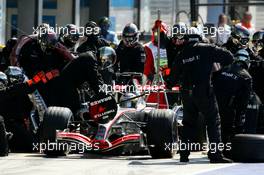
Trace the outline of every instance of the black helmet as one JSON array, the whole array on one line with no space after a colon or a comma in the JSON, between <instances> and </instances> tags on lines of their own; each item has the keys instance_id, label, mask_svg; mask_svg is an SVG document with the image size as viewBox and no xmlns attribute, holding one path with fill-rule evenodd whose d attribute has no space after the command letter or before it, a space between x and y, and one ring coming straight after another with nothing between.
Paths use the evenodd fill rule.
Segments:
<instances>
[{"instance_id":1,"label":"black helmet","mask_svg":"<svg viewBox=\"0 0 264 175\"><path fill-rule=\"evenodd\" d=\"M100 30L100 29L96 22L92 21L90 21L86 23L85 28L84 34L86 37L93 36L99 36Z\"/></svg>"},{"instance_id":2,"label":"black helmet","mask_svg":"<svg viewBox=\"0 0 264 175\"><path fill-rule=\"evenodd\" d=\"M250 33L248 29L240 25L235 25L232 29L231 35L235 40L236 38L241 46L246 46L248 44L249 40Z\"/></svg>"},{"instance_id":3,"label":"black helmet","mask_svg":"<svg viewBox=\"0 0 264 175\"><path fill-rule=\"evenodd\" d=\"M101 70L104 70L114 66L114 65L116 61L116 54L115 50L111 47L105 46L106 47L101 47L99 50L99 55L100 53L99 57L102 65L101 67Z\"/></svg>"},{"instance_id":4,"label":"black helmet","mask_svg":"<svg viewBox=\"0 0 264 175\"><path fill-rule=\"evenodd\" d=\"M7 40L6 45L6 46L8 49L12 49L16 44L17 42L17 38L15 37L10 38L12 39Z\"/></svg>"},{"instance_id":5,"label":"black helmet","mask_svg":"<svg viewBox=\"0 0 264 175\"><path fill-rule=\"evenodd\" d=\"M242 63L245 68L248 69L250 66L250 57L248 52L244 49L241 49L237 51L234 56L235 58L235 62L238 63Z\"/></svg>"},{"instance_id":6,"label":"black helmet","mask_svg":"<svg viewBox=\"0 0 264 175\"><path fill-rule=\"evenodd\" d=\"M137 27L134 23L131 23L127 24L123 30L122 35L124 44L129 47L135 46L133 45L138 41L139 37L139 32Z\"/></svg>"},{"instance_id":7,"label":"black helmet","mask_svg":"<svg viewBox=\"0 0 264 175\"><path fill-rule=\"evenodd\" d=\"M38 35L38 39L37 37L38 43L39 43L41 48L43 52L46 52L47 49L49 49L53 48L57 45L58 41L58 39L56 33L50 30L49 31L45 31L45 33L40 33L42 34Z\"/></svg>"},{"instance_id":8,"label":"black helmet","mask_svg":"<svg viewBox=\"0 0 264 175\"><path fill-rule=\"evenodd\" d=\"M181 22L174 24L173 27L171 37L173 38L182 39L187 32L187 25L185 23Z\"/></svg>"},{"instance_id":9,"label":"black helmet","mask_svg":"<svg viewBox=\"0 0 264 175\"><path fill-rule=\"evenodd\" d=\"M260 30L260 31L255 32L252 39L253 46L253 50L257 52L263 48L264 44L264 30Z\"/></svg>"},{"instance_id":10,"label":"black helmet","mask_svg":"<svg viewBox=\"0 0 264 175\"><path fill-rule=\"evenodd\" d=\"M26 78L21 68L14 66L9 66L5 72L6 75L10 84L19 83L20 83L24 82Z\"/></svg>"},{"instance_id":11,"label":"black helmet","mask_svg":"<svg viewBox=\"0 0 264 175\"><path fill-rule=\"evenodd\" d=\"M46 33L48 30L52 30L51 29L50 25L46 23L43 23L38 26L37 27L35 31L32 33L35 34L40 35Z\"/></svg>"},{"instance_id":12,"label":"black helmet","mask_svg":"<svg viewBox=\"0 0 264 175\"><path fill-rule=\"evenodd\" d=\"M263 42L264 40L264 30L259 30L261 31L258 31L254 33L252 38L252 42L260 41Z\"/></svg>"},{"instance_id":13,"label":"black helmet","mask_svg":"<svg viewBox=\"0 0 264 175\"><path fill-rule=\"evenodd\" d=\"M110 18L103 16L105 17L100 18L99 22L98 23L99 27L103 30L108 30L111 25L111 23L109 19Z\"/></svg>"},{"instance_id":14,"label":"black helmet","mask_svg":"<svg viewBox=\"0 0 264 175\"><path fill-rule=\"evenodd\" d=\"M202 41L202 35L198 28L194 27L191 27L187 29L187 32L185 36L184 37L185 40L189 42L198 42Z\"/></svg>"},{"instance_id":15,"label":"black helmet","mask_svg":"<svg viewBox=\"0 0 264 175\"><path fill-rule=\"evenodd\" d=\"M7 87L8 81L8 79L5 73L1 72L0 73L0 89L2 89L6 87Z\"/></svg>"},{"instance_id":16,"label":"black helmet","mask_svg":"<svg viewBox=\"0 0 264 175\"><path fill-rule=\"evenodd\" d=\"M76 25L72 24L68 24L60 31L60 35L59 38L62 43L64 43L66 47L70 48L74 46L77 42L78 41L80 36L79 31Z\"/></svg>"}]
</instances>

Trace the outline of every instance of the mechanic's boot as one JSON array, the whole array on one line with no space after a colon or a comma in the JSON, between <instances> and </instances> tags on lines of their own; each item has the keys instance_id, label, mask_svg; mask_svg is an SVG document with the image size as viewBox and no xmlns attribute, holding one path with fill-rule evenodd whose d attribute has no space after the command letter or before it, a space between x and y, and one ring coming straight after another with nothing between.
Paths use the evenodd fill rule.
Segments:
<instances>
[{"instance_id":1,"label":"mechanic's boot","mask_svg":"<svg viewBox=\"0 0 264 175\"><path fill-rule=\"evenodd\" d=\"M189 162L189 158L188 158L190 154L190 152L185 150L186 151L179 151L180 155L180 162Z\"/></svg>"},{"instance_id":2,"label":"mechanic's boot","mask_svg":"<svg viewBox=\"0 0 264 175\"><path fill-rule=\"evenodd\" d=\"M181 156L180 158L180 162L189 162L189 158L187 157Z\"/></svg>"},{"instance_id":3,"label":"mechanic's boot","mask_svg":"<svg viewBox=\"0 0 264 175\"><path fill-rule=\"evenodd\" d=\"M222 153L208 153L208 158L210 159L210 163L230 163L234 162L232 160L227 158L222 155Z\"/></svg>"},{"instance_id":4,"label":"mechanic's boot","mask_svg":"<svg viewBox=\"0 0 264 175\"><path fill-rule=\"evenodd\" d=\"M0 116L0 157L7 156L9 151L8 145L8 141L5 128L3 117Z\"/></svg>"}]
</instances>

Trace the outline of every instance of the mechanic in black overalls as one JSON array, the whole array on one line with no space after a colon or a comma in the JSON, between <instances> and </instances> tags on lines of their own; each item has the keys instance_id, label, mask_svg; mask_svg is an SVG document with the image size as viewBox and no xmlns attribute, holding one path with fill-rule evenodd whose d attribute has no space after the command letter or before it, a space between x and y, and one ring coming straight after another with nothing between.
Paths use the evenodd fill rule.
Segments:
<instances>
[{"instance_id":1,"label":"mechanic in black overalls","mask_svg":"<svg viewBox=\"0 0 264 175\"><path fill-rule=\"evenodd\" d=\"M232 29L231 35L227 42L221 47L224 47L229 50L234 54L236 54L238 50L243 49L245 49L249 54L249 55L251 62L250 66L248 70L248 71L252 77L253 83L253 92L251 93L247 111L246 116L247 120L245 124L245 129L247 133L252 133L256 132L252 130L252 127L255 119L259 117L260 110L259 107L260 106L264 96L263 93L264 93L263 88L264 87L263 80L263 70L264 68L262 67L263 63L262 62L263 58L261 57L261 53L262 51L257 48L258 43L261 45L262 36L261 33L262 32L253 34L253 38L252 42L254 46L253 50L249 47L250 33L247 28L244 27L239 25L235 25Z\"/></svg>"},{"instance_id":2,"label":"mechanic in black overalls","mask_svg":"<svg viewBox=\"0 0 264 175\"><path fill-rule=\"evenodd\" d=\"M146 58L146 57L143 45L139 43L139 32L136 25L132 23L128 23L123 30L122 35L122 40L118 46L116 50L117 58L117 64L119 65L120 71L121 72L138 72L143 73L144 69L144 65Z\"/></svg>"},{"instance_id":3,"label":"mechanic in black overalls","mask_svg":"<svg viewBox=\"0 0 264 175\"><path fill-rule=\"evenodd\" d=\"M258 56L259 56L259 60L254 61L256 62L251 62L251 74L253 78L253 86L254 90L259 97L262 104L259 106L259 110L257 111L259 115L258 118L258 128L257 132L260 133L264 133L264 103L264 83L263 79L264 71L264 30L260 30L260 31L255 32L252 39L253 47L253 49ZM254 105L257 106L259 105Z\"/></svg>"},{"instance_id":4,"label":"mechanic in black overalls","mask_svg":"<svg viewBox=\"0 0 264 175\"><path fill-rule=\"evenodd\" d=\"M99 91L99 84L102 84L101 76L98 72L98 65L97 60L92 52L86 52L79 54L77 58L73 58L69 51L59 43L55 33L51 31L47 32L43 32L40 36L30 42L26 43L21 49L19 57L19 63L25 72L25 73L31 80L34 76L38 75L37 80L43 82L43 84L39 85L37 89L41 95L47 106L56 106L67 107L71 109L73 113L77 111L80 107L79 95L76 89L81 86L81 83L88 82L90 88L93 92L98 93ZM45 77L46 75L51 76L58 76L53 81L49 77Z\"/></svg>"},{"instance_id":5,"label":"mechanic in black overalls","mask_svg":"<svg viewBox=\"0 0 264 175\"><path fill-rule=\"evenodd\" d=\"M242 133L243 131L244 124L247 108L252 90L252 78L248 72L248 69L250 64L249 53L244 49L240 49L235 55L235 61L232 65L228 66L215 74L213 81L214 88L218 103L221 120L222 139L224 144L230 143L233 136L237 133ZM224 151L224 156L230 157L230 151ZM253 121L252 117L249 122L253 122L255 121L256 126L256 119Z\"/></svg>"},{"instance_id":6,"label":"mechanic in black overalls","mask_svg":"<svg viewBox=\"0 0 264 175\"><path fill-rule=\"evenodd\" d=\"M211 78L213 63L217 62L224 66L231 64L233 61L233 57L231 53L225 50L212 45L198 43L202 40L196 27L188 29L190 34L185 35L184 40L185 47L178 57L175 61L168 82L168 87L172 87L177 82L181 79L182 86L183 108L184 117L183 122L183 135L182 133L181 143L186 145L194 139L195 128L195 124L198 118L200 112L204 115L206 123L209 142L211 144L218 145L221 141L221 126L217 103L211 83ZM231 161L223 157L222 153L216 146L214 151L212 148L208 153L208 157L211 163L229 163ZM188 157L190 153L191 149L180 150L180 162L189 162Z\"/></svg>"}]
</instances>

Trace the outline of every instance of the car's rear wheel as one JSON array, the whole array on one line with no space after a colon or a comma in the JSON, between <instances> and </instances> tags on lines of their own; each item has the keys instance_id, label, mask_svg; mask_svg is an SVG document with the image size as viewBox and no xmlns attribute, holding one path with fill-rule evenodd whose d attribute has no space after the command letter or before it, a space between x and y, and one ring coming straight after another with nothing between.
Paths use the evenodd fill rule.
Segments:
<instances>
[{"instance_id":1,"label":"car's rear wheel","mask_svg":"<svg viewBox=\"0 0 264 175\"><path fill-rule=\"evenodd\" d=\"M42 141L46 144L45 146L44 153L49 156L62 156L67 154L68 152L68 145L65 143L59 143L56 138L56 131L58 130L62 130L67 129L70 123L73 118L73 114L69 108L59 107L49 107L45 113L44 116L43 120Z\"/></svg>"},{"instance_id":2,"label":"car's rear wheel","mask_svg":"<svg viewBox=\"0 0 264 175\"><path fill-rule=\"evenodd\" d=\"M147 124L146 129L147 139L147 143L149 150L150 155L154 158L171 158L173 157L175 153L175 149L173 149L178 139L177 125L177 121L174 112L171 110L159 109L155 109L157 110L153 110L146 114L147 116Z\"/></svg>"}]
</instances>

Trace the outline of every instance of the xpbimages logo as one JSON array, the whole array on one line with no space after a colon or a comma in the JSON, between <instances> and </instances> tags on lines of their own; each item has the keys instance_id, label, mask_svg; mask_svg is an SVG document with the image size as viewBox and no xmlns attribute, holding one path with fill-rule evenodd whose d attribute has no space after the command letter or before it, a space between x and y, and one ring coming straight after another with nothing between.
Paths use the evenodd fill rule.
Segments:
<instances>
[{"instance_id":1,"label":"xpbimages logo","mask_svg":"<svg viewBox=\"0 0 264 175\"><path fill-rule=\"evenodd\" d=\"M201 26L196 28L200 34L209 35L214 38L215 36L216 38L217 34L219 35L224 34L229 35L231 34L231 30L223 27L211 27ZM191 30L195 28L193 27L189 28L185 28L188 30L185 30L183 26L179 26L181 27L169 27L171 32L171 36L173 37L180 34L181 35L191 34L195 34L195 30Z\"/></svg>"},{"instance_id":2,"label":"xpbimages logo","mask_svg":"<svg viewBox=\"0 0 264 175\"><path fill-rule=\"evenodd\" d=\"M99 150L99 143L90 144L78 143L73 142L69 143L61 142L54 142L46 141L48 142L37 143L33 143L33 151L38 151L41 153L45 151L59 151L63 150L74 151L74 152L78 151L79 153L83 153L86 151L95 151Z\"/></svg>"},{"instance_id":3,"label":"xpbimages logo","mask_svg":"<svg viewBox=\"0 0 264 175\"><path fill-rule=\"evenodd\" d=\"M210 150L212 154L213 153L216 153L218 150L221 151L225 150L230 151L232 147L231 148L231 143L225 143L227 144L221 143L209 143L211 144L205 143L184 143L180 141L177 143L165 143L164 148L165 150L178 151L184 151L188 150L189 151L200 150L205 151Z\"/></svg>"},{"instance_id":4,"label":"xpbimages logo","mask_svg":"<svg viewBox=\"0 0 264 175\"><path fill-rule=\"evenodd\" d=\"M108 84L99 85L99 92L107 94L110 92L111 93L127 93L125 92L135 93L139 92L140 93L160 92L165 92L166 90L166 89L165 85L118 85L114 83L112 84L114 85L106 85Z\"/></svg>"},{"instance_id":5,"label":"xpbimages logo","mask_svg":"<svg viewBox=\"0 0 264 175\"><path fill-rule=\"evenodd\" d=\"M50 32L55 33L58 35L74 35L78 34L81 38L82 37L89 35L98 35L100 32L100 28L98 27L78 27L71 29L70 29L66 27L58 26L56 23L55 27L50 26L36 27L38 28L33 27L33 34L43 35Z\"/></svg>"}]
</instances>

